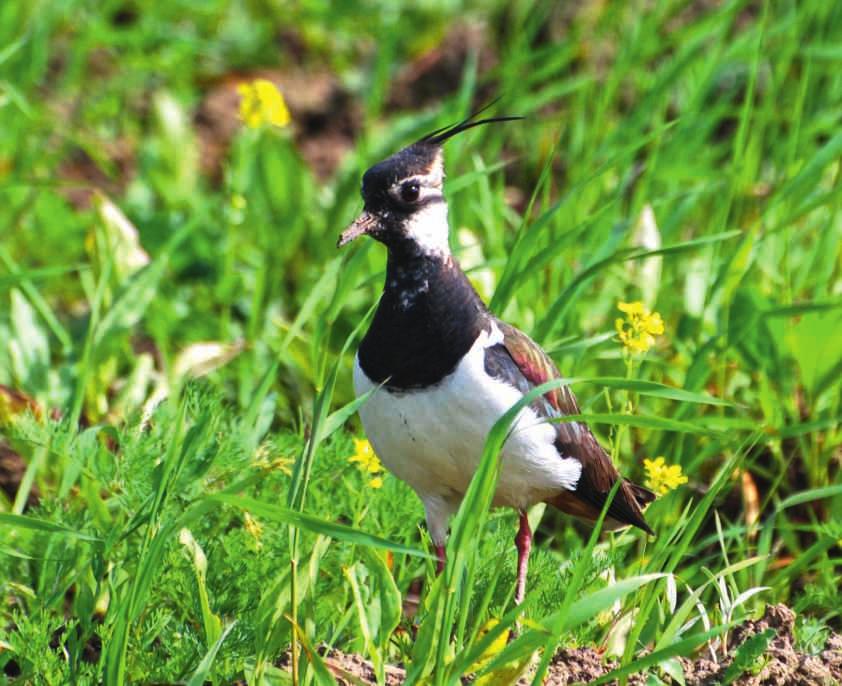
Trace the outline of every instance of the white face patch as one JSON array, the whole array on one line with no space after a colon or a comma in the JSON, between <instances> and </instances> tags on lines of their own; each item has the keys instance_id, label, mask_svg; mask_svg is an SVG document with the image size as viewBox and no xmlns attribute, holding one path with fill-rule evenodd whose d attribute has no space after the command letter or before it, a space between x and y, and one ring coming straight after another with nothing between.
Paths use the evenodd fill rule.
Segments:
<instances>
[{"instance_id":1,"label":"white face patch","mask_svg":"<svg viewBox=\"0 0 842 686\"><path fill-rule=\"evenodd\" d=\"M445 202L441 200L431 202L418 208L409 218L406 224L406 231L409 237L420 246L423 251L432 254L446 255L450 253L448 237L449 232L447 206Z\"/></svg>"},{"instance_id":2,"label":"white face patch","mask_svg":"<svg viewBox=\"0 0 842 686\"><path fill-rule=\"evenodd\" d=\"M406 184L414 184L417 194L412 203L418 204L405 224L406 233L427 253L449 255L450 251L448 237L449 232L447 207L443 192L444 173L443 158L439 152L427 172L402 179L389 189L389 194L399 202L412 206L403 195Z\"/></svg>"}]
</instances>

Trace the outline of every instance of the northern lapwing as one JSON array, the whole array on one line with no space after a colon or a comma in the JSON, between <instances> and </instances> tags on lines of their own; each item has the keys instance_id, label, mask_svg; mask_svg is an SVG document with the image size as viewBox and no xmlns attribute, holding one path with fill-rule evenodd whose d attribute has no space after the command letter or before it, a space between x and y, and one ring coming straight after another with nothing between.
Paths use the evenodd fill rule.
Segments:
<instances>
[{"instance_id":1,"label":"northern lapwing","mask_svg":"<svg viewBox=\"0 0 842 686\"><path fill-rule=\"evenodd\" d=\"M356 355L353 376L357 396L376 389L359 411L366 434L384 466L411 486L423 502L429 533L439 559L438 572L444 567L448 520L457 510L478 465L487 435L497 419L534 387L560 375L547 354L525 334L490 313L449 250L448 210L443 192L444 174L442 146L448 139L475 126L519 118L502 116L476 120L477 112L461 123L433 132L368 169L362 179L363 214L338 238L339 248L365 233L385 245L388 251L385 285L376 312ZM651 534L641 509L656 496L621 476L588 427L582 422L552 422L560 416L580 413L572 391L566 385L548 392L520 412L503 447L494 505L514 508L520 516L515 541L518 553L516 603L523 601L532 534L526 512L529 507L542 501L576 517L596 520L616 480L622 481L606 513L609 527L633 525Z\"/></svg>"}]
</instances>

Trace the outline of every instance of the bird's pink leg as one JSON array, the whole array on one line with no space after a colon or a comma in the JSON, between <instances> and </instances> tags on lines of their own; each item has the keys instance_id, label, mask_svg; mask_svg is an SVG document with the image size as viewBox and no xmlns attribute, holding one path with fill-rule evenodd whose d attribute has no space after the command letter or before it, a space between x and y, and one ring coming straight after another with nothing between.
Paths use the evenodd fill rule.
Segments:
<instances>
[{"instance_id":1,"label":"bird's pink leg","mask_svg":"<svg viewBox=\"0 0 842 686\"><path fill-rule=\"evenodd\" d=\"M446 560L446 552L445 545L435 545L435 550L437 555L436 572L436 576L442 573L444 569Z\"/></svg>"},{"instance_id":2,"label":"bird's pink leg","mask_svg":"<svg viewBox=\"0 0 842 686\"><path fill-rule=\"evenodd\" d=\"M515 594L515 603L519 605L523 600L525 595L528 560L531 548L532 540L532 534L528 520L527 513L523 510L519 510L519 529L515 539L518 555L517 578Z\"/></svg>"}]
</instances>

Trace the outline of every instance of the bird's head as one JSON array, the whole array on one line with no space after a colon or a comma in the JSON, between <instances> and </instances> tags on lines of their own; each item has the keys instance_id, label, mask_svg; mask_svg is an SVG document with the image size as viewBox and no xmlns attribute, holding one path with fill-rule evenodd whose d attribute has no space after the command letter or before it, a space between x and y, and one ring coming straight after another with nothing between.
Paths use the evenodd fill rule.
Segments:
<instances>
[{"instance_id":1,"label":"bird's head","mask_svg":"<svg viewBox=\"0 0 842 686\"><path fill-rule=\"evenodd\" d=\"M385 244L390 249L410 248L414 251L445 254L449 252L447 210L443 189L444 176L443 145L452 136L479 125L517 119L522 117L499 117L476 120L477 112L458 124L434 131L368 169L363 176L361 192L364 202L364 212L339 236L338 247L343 246L361 235L366 234Z\"/></svg>"}]
</instances>

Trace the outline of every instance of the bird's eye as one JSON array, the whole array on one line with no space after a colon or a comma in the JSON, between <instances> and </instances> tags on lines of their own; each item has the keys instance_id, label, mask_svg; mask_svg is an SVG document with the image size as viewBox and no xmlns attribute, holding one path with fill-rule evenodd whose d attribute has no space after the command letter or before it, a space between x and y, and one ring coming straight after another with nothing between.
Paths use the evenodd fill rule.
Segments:
<instances>
[{"instance_id":1,"label":"bird's eye","mask_svg":"<svg viewBox=\"0 0 842 686\"><path fill-rule=\"evenodd\" d=\"M409 203L415 202L419 199L420 193L420 186L418 182L414 181L407 181L402 184L400 188L400 196L403 201Z\"/></svg>"}]
</instances>

